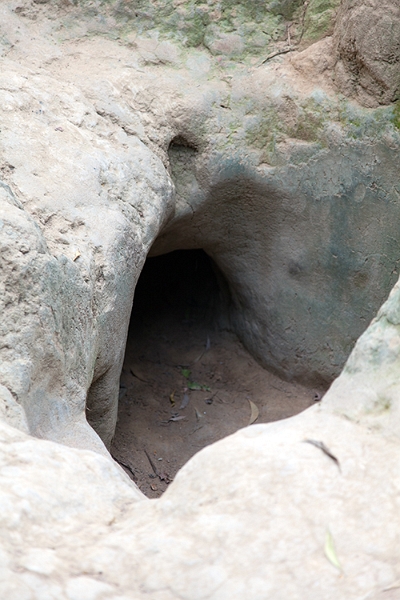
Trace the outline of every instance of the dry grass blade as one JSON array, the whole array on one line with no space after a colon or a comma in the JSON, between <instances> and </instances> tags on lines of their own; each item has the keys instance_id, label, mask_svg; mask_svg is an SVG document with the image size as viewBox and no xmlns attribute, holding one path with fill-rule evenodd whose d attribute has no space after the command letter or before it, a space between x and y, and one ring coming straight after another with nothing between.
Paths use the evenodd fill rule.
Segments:
<instances>
[{"instance_id":1,"label":"dry grass blade","mask_svg":"<svg viewBox=\"0 0 400 600\"><path fill-rule=\"evenodd\" d=\"M325 546L324 548L326 556L331 563L333 565L340 570L341 570L341 566L338 559L334 545L333 537L332 536L329 530L326 531Z\"/></svg>"}]
</instances>

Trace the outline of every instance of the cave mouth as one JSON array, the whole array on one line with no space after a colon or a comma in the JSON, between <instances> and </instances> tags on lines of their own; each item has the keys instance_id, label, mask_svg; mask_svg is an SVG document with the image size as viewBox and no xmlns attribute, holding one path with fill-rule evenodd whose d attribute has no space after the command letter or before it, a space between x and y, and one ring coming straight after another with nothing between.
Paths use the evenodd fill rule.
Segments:
<instances>
[{"instance_id":1,"label":"cave mouth","mask_svg":"<svg viewBox=\"0 0 400 600\"><path fill-rule=\"evenodd\" d=\"M147 258L136 287L120 383L120 397L116 430L111 449L112 454L148 497L158 497L167 487L179 469L200 449L250 424L250 421L265 422L280 420L302 411L314 402L315 390L283 380L262 368L246 350L233 332L234 326L229 317L231 301L229 285L217 266L203 249L191 250L179 250L159 256Z\"/></svg>"},{"instance_id":2,"label":"cave mouth","mask_svg":"<svg viewBox=\"0 0 400 600\"><path fill-rule=\"evenodd\" d=\"M173 328L180 323L184 326L205 328L210 327L218 327L217 322L224 314L228 322L227 314L228 306L222 307L223 299L228 297L228 287L222 275L213 261L204 251L200 250L177 250L160 256L147 258L136 287L128 339L137 336L138 332L151 328L155 319L165 325L168 321Z\"/></svg>"}]
</instances>

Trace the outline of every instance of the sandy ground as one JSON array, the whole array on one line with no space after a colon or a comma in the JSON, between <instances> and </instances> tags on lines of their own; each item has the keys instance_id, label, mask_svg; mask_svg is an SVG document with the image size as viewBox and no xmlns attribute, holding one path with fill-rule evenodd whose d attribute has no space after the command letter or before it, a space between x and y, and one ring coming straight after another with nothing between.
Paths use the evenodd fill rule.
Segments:
<instances>
[{"instance_id":1,"label":"sandy ground","mask_svg":"<svg viewBox=\"0 0 400 600\"><path fill-rule=\"evenodd\" d=\"M134 306L121 381L119 415L111 454L122 464L144 493L151 498L161 495L178 470L200 449L248 425L257 416L256 423L268 422L286 418L303 410L315 402L315 394L323 391L286 382L262 368L251 356L232 332L218 330L213 314L217 285L207 264L203 264L203 256L189 253L189 259L182 251L179 255L182 264L170 268L168 256L150 260L150 267L146 266L138 285Z\"/></svg>"}]
</instances>

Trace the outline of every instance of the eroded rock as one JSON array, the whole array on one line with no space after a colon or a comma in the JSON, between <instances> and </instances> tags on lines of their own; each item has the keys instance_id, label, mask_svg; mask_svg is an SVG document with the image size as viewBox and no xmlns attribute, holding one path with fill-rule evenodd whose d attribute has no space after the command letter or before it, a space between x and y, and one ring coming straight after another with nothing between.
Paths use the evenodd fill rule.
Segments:
<instances>
[{"instance_id":1,"label":"eroded rock","mask_svg":"<svg viewBox=\"0 0 400 600\"><path fill-rule=\"evenodd\" d=\"M335 80L340 90L347 95L353 96L365 106L375 106L379 104L387 104L399 100L400 84L400 9L397 3L390 0L381 1L369 0L365 2L356 2L350 0L342 2L337 21L334 35L338 60L335 70Z\"/></svg>"},{"instance_id":2,"label":"eroded rock","mask_svg":"<svg viewBox=\"0 0 400 600\"><path fill-rule=\"evenodd\" d=\"M398 287L356 345L343 371L319 405L287 421L251 426L201 451L183 468L160 500L147 501L106 453L115 425L119 377L135 285L146 256L179 248L204 247L228 279L232 298L231 323L261 362L287 376L328 382L339 373L352 347L398 277L398 129L393 108L365 109L334 95L329 74L333 60L316 56L321 49L331 52L327 39L286 61L271 62L221 75L217 43L234 41L232 57L246 32L214 34L215 60L202 48L185 55L190 44L135 42L128 36L127 45L98 38L76 41L76 30L121 33L134 8L128 3L108 6L104 17L95 5L71 26L81 4L26 2L22 7L4 3L1 8L3 69L0 78L1 117L0 182L0 377L1 596L8 599L151 599L318 598L379 598L397 588L399 577L399 532L396 526L399 479L397 404L399 338ZM397 97L390 70L375 69L375 55L353 87L342 89L366 103L364 92L383 104ZM341 12L363 9L359 24L352 11L338 49L344 70L352 68L346 44L353 43L368 11L380 11L369 2L355 8L344 2ZM273 3L277 25L298 7L297 3ZM229 2L225 4L229 19L236 19ZM202 28L210 6L200 14ZM158 19L154 12L137 20ZM330 20L335 7L328 2Z\"/></svg>"}]
</instances>

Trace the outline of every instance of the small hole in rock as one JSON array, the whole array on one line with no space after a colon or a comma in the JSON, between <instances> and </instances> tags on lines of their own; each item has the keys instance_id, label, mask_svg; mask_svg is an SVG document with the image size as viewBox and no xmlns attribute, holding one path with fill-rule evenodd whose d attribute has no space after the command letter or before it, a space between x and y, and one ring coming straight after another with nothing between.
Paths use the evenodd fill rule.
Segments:
<instances>
[{"instance_id":1,"label":"small hole in rock","mask_svg":"<svg viewBox=\"0 0 400 600\"><path fill-rule=\"evenodd\" d=\"M146 495L153 498L161 495L180 468L200 449L248 425L256 406L259 413L256 423L274 421L296 414L314 403L315 391L300 385L286 382L262 368L246 350L232 331L234 324L229 321L229 286L218 268L203 250L180 250L157 257L147 259L136 288L121 380L118 421L112 447L112 455L127 471Z\"/></svg>"}]
</instances>

